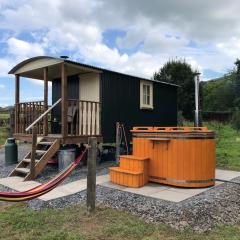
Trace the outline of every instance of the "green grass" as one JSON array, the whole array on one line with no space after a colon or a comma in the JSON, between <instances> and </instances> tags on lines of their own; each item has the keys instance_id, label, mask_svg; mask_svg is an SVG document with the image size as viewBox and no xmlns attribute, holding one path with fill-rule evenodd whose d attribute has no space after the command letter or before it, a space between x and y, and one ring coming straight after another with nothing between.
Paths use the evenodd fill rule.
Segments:
<instances>
[{"instance_id":1,"label":"green grass","mask_svg":"<svg viewBox=\"0 0 240 240\"><path fill-rule=\"evenodd\" d=\"M10 114L6 112L2 113L1 111L0 113L0 119L6 119L10 118Z\"/></svg>"},{"instance_id":2,"label":"green grass","mask_svg":"<svg viewBox=\"0 0 240 240\"><path fill-rule=\"evenodd\" d=\"M216 135L216 141L217 145L216 150L217 166L220 168L228 169L233 170L240 170L240 132L238 132L234 129L232 127L230 124L224 124L213 122L209 123L207 123L208 128L215 131Z\"/></svg>"},{"instance_id":3,"label":"green grass","mask_svg":"<svg viewBox=\"0 0 240 240\"><path fill-rule=\"evenodd\" d=\"M8 136L8 128L6 127L0 127L0 146L4 144ZM4 119L2 120L4 120L9 118L10 116L10 114L6 112L0 112L0 120Z\"/></svg>"},{"instance_id":4,"label":"green grass","mask_svg":"<svg viewBox=\"0 0 240 240\"><path fill-rule=\"evenodd\" d=\"M8 136L8 129L4 127L0 127L0 146L4 144L5 144L5 142Z\"/></svg>"},{"instance_id":5,"label":"green grass","mask_svg":"<svg viewBox=\"0 0 240 240\"><path fill-rule=\"evenodd\" d=\"M205 122L204 121L203 126L207 126L209 129L214 131L216 135L216 159L217 167L219 168L240 171L240 132L238 132L234 129L230 123L226 123L210 122ZM184 122L184 126L193 126L193 122Z\"/></svg>"},{"instance_id":6,"label":"green grass","mask_svg":"<svg viewBox=\"0 0 240 240\"><path fill-rule=\"evenodd\" d=\"M220 239L225 240L234 240L240 239L240 226L224 226L216 228L213 231L201 234L194 233L189 229L182 232L177 231L165 225L158 225L146 223L138 218L123 212L107 208L98 207L96 213L92 214L89 214L84 206L80 205L59 210L53 209L47 209L40 211L36 211L26 208L25 205L19 204L15 204L5 207L0 205L0 239L11 240L43 239L48 240L60 239L68 240L72 239L87 240L95 239L110 240L118 240L122 239L137 240L159 240L157 239L172 240L200 240L205 239L212 240L216 240Z\"/></svg>"}]
</instances>

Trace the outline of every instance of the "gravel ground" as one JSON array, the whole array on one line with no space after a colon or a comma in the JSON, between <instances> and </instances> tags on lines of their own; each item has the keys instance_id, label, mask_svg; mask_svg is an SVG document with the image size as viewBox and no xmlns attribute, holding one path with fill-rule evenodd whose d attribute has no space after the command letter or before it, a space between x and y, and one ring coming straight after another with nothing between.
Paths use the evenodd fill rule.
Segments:
<instances>
[{"instance_id":1,"label":"gravel ground","mask_svg":"<svg viewBox=\"0 0 240 240\"><path fill-rule=\"evenodd\" d=\"M170 202L143 196L106 187L101 186L97 186L97 203L106 206L127 211L142 218L146 221L150 222L167 224L177 229L182 229L190 227L198 232L203 232L209 230L215 226L221 224L235 224L240 223L240 185L228 183L224 183L208 190L196 196L178 203ZM86 201L86 191L82 191L75 194L46 202L41 200L32 200L28 202L28 206L34 209L39 210L43 208L62 208L66 206L73 205ZM38 181L44 181L57 173L57 168L49 166L37 180ZM67 182L86 177L86 167L82 167L77 169L65 183ZM7 176L12 167L5 167L3 163L4 157L1 149L0 151L0 165L1 177ZM112 164L106 163L99 166L98 175L107 173L107 167ZM19 153L25 155L27 149L26 146L19 146ZM9 190L1 185L0 187L0 191L4 191ZM240 177L233 180L240 183Z\"/></svg>"},{"instance_id":2,"label":"gravel ground","mask_svg":"<svg viewBox=\"0 0 240 240\"><path fill-rule=\"evenodd\" d=\"M6 166L5 163L5 152L4 147L0 149L0 178L2 178L7 177L14 168L15 168L16 164L10 166ZM31 145L29 144L19 144L18 149L18 160L21 161L24 157L30 150L31 149Z\"/></svg>"},{"instance_id":3,"label":"gravel ground","mask_svg":"<svg viewBox=\"0 0 240 240\"><path fill-rule=\"evenodd\" d=\"M44 170L35 180L39 182L43 183L49 180L55 176L59 173L57 165L47 165L44 169ZM0 148L0 178L2 178L7 177L12 170L16 167L16 164L10 166L6 166L5 163L5 152L3 147L1 150ZM65 180L63 184L78 180L85 178L86 178L87 174L87 167L85 166L78 166L69 177ZM116 164L113 162L104 162L97 166L97 175L103 175L108 173L108 169L110 166L114 166ZM19 144L18 149L18 158L20 162L24 157L31 149L31 145L29 144Z\"/></svg>"},{"instance_id":4,"label":"gravel ground","mask_svg":"<svg viewBox=\"0 0 240 240\"><path fill-rule=\"evenodd\" d=\"M212 229L214 226L224 224L235 224L240 223L240 185L224 183L196 196L178 203L171 202L152 198L101 186L97 186L97 203L109 207L123 210L140 217L149 222L168 224L174 228L181 230L190 227L198 232L203 232ZM62 208L66 206L73 205L86 201L86 190L78 193L65 197L45 202L40 200L33 200L28 203L29 207L37 210L48 207L49 208ZM235 181L240 183L240 178L236 178Z\"/></svg>"}]
</instances>

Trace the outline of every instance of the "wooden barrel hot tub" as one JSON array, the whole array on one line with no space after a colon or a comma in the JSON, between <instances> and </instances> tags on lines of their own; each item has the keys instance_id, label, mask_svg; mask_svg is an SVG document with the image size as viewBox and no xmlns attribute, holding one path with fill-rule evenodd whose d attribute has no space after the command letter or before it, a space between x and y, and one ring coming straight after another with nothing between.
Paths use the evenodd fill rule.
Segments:
<instances>
[{"instance_id":1,"label":"wooden barrel hot tub","mask_svg":"<svg viewBox=\"0 0 240 240\"><path fill-rule=\"evenodd\" d=\"M215 185L215 136L214 132L209 130L205 127L134 127L132 131L133 137L133 156L147 158L149 159L148 164L148 181L183 187L205 187Z\"/></svg>"}]
</instances>

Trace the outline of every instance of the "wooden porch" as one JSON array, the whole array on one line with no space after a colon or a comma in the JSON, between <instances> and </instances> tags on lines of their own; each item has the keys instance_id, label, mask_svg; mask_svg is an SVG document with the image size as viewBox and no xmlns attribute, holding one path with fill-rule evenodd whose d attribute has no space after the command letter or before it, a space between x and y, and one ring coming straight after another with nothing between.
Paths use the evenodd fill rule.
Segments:
<instances>
[{"instance_id":1,"label":"wooden porch","mask_svg":"<svg viewBox=\"0 0 240 240\"><path fill-rule=\"evenodd\" d=\"M15 71L15 123L14 136L17 140L32 142L32 128L35 127L38 135L50 140L58 139L61 144L70 144L87 143L89 137L93 136L98 138L99 142L102 140L101 131L101 103L96 101L92 101L76 99L72 99L68 94L67 88L68 86L68 76L74 73L75 74L89 72L89 69L84 69L74 66L63 61L53 65L45 66L41 68L31 68L31 70L22 72L20 71ZM37 77L36 80L44 80L44 97L42 101L20 102L20 76L33 78ZM57 77L61 79L61 98L50 107L48 103L48 82L53 80ZM59 119L55 119L53 113L57 108L59 112Z\"/></svg>"}]
</instances>

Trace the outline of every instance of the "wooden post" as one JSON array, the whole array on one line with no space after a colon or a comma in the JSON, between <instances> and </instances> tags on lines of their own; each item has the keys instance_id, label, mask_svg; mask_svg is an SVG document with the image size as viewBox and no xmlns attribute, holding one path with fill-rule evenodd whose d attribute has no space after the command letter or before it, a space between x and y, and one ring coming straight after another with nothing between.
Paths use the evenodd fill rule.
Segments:
<instances>
[{"instance_id":1,"label":"wooden post","mask_svg":"<svg viewBox=\"0 0 240 240\"><path fill-rule=\"evenodd\" d=\"M9 133L9 137L13 137L14 130L14 126L16 126L14 120L15 122L14 118L15 114L14 115L14 111L13 108L10 112L10 116L9 123L10 126L8 127L10 128Z\"/></svg>"},{"instance_id":2,"label":"wooden post","mask_svg":"<svg viewBox=\"0 0 240 240\"><path fill-rule=\"evenodd\" d=\"M15 75L15 133L18 133L19 129L19 125L18 127L19 121L19 109L20 93L20 77L19 75Z\"/></svg>"},{"instance_id":3,"label":"wooden post","mask_svg":"<svg viewBox=\"0 0 240 240\"><path fill-rule=\"evenodd\" d=\"M48 68L46 68L48 67L44 68L44 111L45 113L48 109ZM48 116L47 114L44 118L43 122L44 124L43 128L43 132L44 136L47 136L48 134Z\"/></svg>"},{"instance_id":4,"label":"wooden post","mask_svg":"<svg viewBox=\"0 0 240 240\"><path fill-rule=\"evenodd\" d=\"M37 128L35 125L32 129L32 148L31 155L30 170L31 179L33 179L35 176L35 157L36 153L37 137Z\"/></svg>"},{"instance_id":5,"label":"wooden post","mask_svg":"<svg viewBox=\"0 0 240 240\"><path fill-rule=\"evenodd\" d=\"M92 212L95 210L96 192L96 172L97 144L97 138L95 137L90 137L88 141L88 144L89 148L88 152L87 169L88 167L87 176L87 207L90 212Z\"/></svg>"},{"instance_id":6,"label":"wooden post","mask_svg":"<svg viewBox=\"0 0 240 240\"><path fill-rule=\"evenodd\" d=\"M62 64L61 71L61 96L62 100L61 105L61 130L62 136L64 139L67 135L68 126L67 125L67 91L67 79L66 66L63 62Z\"/></svg>"}]
</instances>

